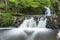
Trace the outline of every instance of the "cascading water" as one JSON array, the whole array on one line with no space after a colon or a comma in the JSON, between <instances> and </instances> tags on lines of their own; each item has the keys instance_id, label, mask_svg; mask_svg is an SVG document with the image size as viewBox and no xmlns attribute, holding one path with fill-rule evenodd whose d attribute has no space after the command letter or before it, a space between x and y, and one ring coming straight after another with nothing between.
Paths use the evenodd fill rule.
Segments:
<instances>
[{"instance_id":1,"label":"cascading water","mask_svg":"<svg viewBox=\"0 0 60 40\"><path fill-rule=\"evenodd\" d=\"M39 22L38 25L39 28L46 28L47 19L46 16L51 16L52 15L49 7L45 7L46 11L45 10L45 15L44 16L46 17L41 17Z\"/></svg>"},{"instance_id":2,"label":"cascading water","mask_svg":"<svg viewBox=\"0 0 60 40\"><path fill-rule=\"evenodd\" d=\"M33 17L31 19L23 20L25 21L21 24L22 25L18 27L22 28L21 27L23 28L30 27L36 27L36 22Z\"/></svg>"},{"instance_id":3,"label":"cascading water","mask_svg":"<svg viewBox=\"0 0 60 40\"><path fill-rule=\"evenodd\" d=\"M46 26L47 18L41 17L39 22L38 25L39 28L46 28Z\"/></svg>"},{"instance_id":4,"label":"cascading water","mask_svg":"<svg viewBox=\"0 0 60 40\"><path fill-rule=\"evenodd\" d=\"M38 22L39 22L37 26L36 19L35 21L33 17L30 19L29 19L23 20L25 21L21 24L22 25L18 27L21 28L22 26L22 28L26 27L24 28L29 27L37 27L42 28L46 28L46 24L47 20L46 16L51 16L51 14L52 16L51 11L49 7L45 7L46 11L44 16L46 17L41 17Z\"/></svg>"},{"instance_id":5,"label":"cascading water","mask_svg":"<svg viewBox=\"0 0 60 40\"><path fill-rule=\"evenodd\" d=\"M45 39L45 40L48 40L47 38L47 36L46 36L48 34L48 36L51 31L50 32L48 31L48 29L46 28L46 22L47 22L47 19L46 16L51 16L52 15L49 7L45 7L46 8L46 11L44 16L40 18L38 22L39 22L38 25L36 25L36 20L32 17L31 19L26 19L26 20L24 20L24 22L21 24L21 26L19 26L19 30L21 27L22 29L27 31L28 30L28 32L23 32L27 34L27 40L34 40L35 37L38 33L40 33L39 35L41 35L41 40L44 40ZM35 29L35 28L33 28L31 29L31 27L38 27L38 28L41 28L41 29L38 29L37 28ZM43 37L42 36L45 35L46 36L46 38ZM34 31L34 32L32 32L32 35L30 31ZM54 38L50 39L49 40L52 40L52 39L55 40ZM30 34L30 36L28 34ZM46 32L49 32L49 33ZM42 34L44 34L42 35ZM49 38L51 38L49 37ZM43 30L42 29L43 29ZM42 30L42 31L41 30ZM40 32L41 32L41 33ZM45 34L46 34L46 35Z\"/></svg>"},{"instance_id":6,"label":"cascading water","mask_svg":"<svg viewBox=\"0 0 60 40\"><path fill-rule=\"evenodd\" d=\"M45 12L45 16L51 16L51 14L52 16L51 11L49 7L45 7L46 11Z\"/></svg>"}]
</instances>

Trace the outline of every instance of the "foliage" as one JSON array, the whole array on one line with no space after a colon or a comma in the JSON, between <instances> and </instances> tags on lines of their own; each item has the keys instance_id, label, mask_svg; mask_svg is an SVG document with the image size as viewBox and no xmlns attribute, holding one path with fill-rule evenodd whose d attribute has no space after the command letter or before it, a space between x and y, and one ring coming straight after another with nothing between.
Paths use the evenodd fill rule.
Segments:
<instances>
[{"instance_id":1,"label":"foliage","mask_svg":"<svg viewBox=\"0 0 60 40\"><path fill-rule=\"evenodd\" d=\"M2 13L2 15L0 12L0 26L2 27L13 26L14 24L13 25L13 20L12 16L6 13Z\"/></svg>"},{"instance_id":2,"label":"foliage","mask_svg":"<svg viewBox=\"0 0 60 40\"><path fill-rule=\"evenodd\" d=\"M51 5L50 0L9 0L9 1L14 3L18 5L19 4L21 5L19 6L26 7L31 7L29 6L34 7L38 7L44 5L44 6L49 5L47 6Z\"/></svg>"}]
</instances>

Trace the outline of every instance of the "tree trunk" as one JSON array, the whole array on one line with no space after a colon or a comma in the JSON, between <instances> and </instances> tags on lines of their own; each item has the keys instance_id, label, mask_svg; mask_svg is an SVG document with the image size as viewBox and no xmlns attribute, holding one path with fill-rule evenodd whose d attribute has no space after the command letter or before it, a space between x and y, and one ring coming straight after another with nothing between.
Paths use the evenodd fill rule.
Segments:
<instances>
[{"instance_id":1,"label":"tree trunk","mask_svg":"<svg viewBox=\"0 0 60 40\"><path fill-rule=\"evenodd\" d=\"M5 12L7 12L8 8L8 4L7 0L3 0L5 1Z\"/></svg>"}]
</instances>

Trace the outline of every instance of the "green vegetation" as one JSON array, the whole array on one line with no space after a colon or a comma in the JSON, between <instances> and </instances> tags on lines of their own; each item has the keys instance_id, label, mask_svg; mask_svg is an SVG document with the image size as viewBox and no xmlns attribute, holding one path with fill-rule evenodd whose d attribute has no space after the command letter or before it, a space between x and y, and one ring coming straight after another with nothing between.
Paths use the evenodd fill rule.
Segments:
<instances>
[{"instance_id":1,"label":"green vegetation","mask_svg":"<svg viewBox=\"0 0 60 40\"><path fill-rule=\"evenodd\" d=\"M55 3L59 1L57 0L0 0L0 11L3 12L12 12L17 13L30 14L41 14L45 11L42 12L42 9L43 11L45 6L50 6L52 10L54 11L56 10L54 10L56 4ZM32 13L35 12L37 13ZM40 12L37 12L38 11ZM53 8L53 9L52 9L52 8Z\"/></svg>"},{"instance_id":2,"label":"green vegetation","mask_svg":"<svg viewBox=\"0 0 60 40\"><path fill-rule=\"evenodd\" d=\"M1 28L2 26L6 27L9 26L13 26L14 24L13 25L13 20L12 16L6 13L2 13L4 14L0 14L0 24Z\"/></svg>"},{"instance_id":3,"label":"green vegetation","mask_svg":"<svg viewBox=\"0 0 60 40\"><path fill-rule=\"evenodd\" d=\"M0 26L6 26L15 25L11 23L13 22L12 14L13 15L15 15L19 13L19 14L30 15L43 14L44 14L45 9L43 8L46 6L50 6L52 11L56 13L59 13L57 3L59 3L59 1L57 0L0 0L0 18L1 22L0 20Z\"/></svg>"}]
</instances>

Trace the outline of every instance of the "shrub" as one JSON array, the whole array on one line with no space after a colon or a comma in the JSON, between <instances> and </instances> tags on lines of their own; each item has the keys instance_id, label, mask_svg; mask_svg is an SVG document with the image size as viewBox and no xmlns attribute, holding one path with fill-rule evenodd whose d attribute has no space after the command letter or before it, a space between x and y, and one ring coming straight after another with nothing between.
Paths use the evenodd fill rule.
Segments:
<instances>
[{"instance_id":1,"label":"shrub","mask_svg":"<svg viewBox=\"0 0 60 40\"><path fill-rule=\"evenodd\" d=\"M13 23L13 19L12 15L10 15L6 13L0 13L0 26L3 27L13 26L14 24Z\"/></svg>"}]
</instances>

